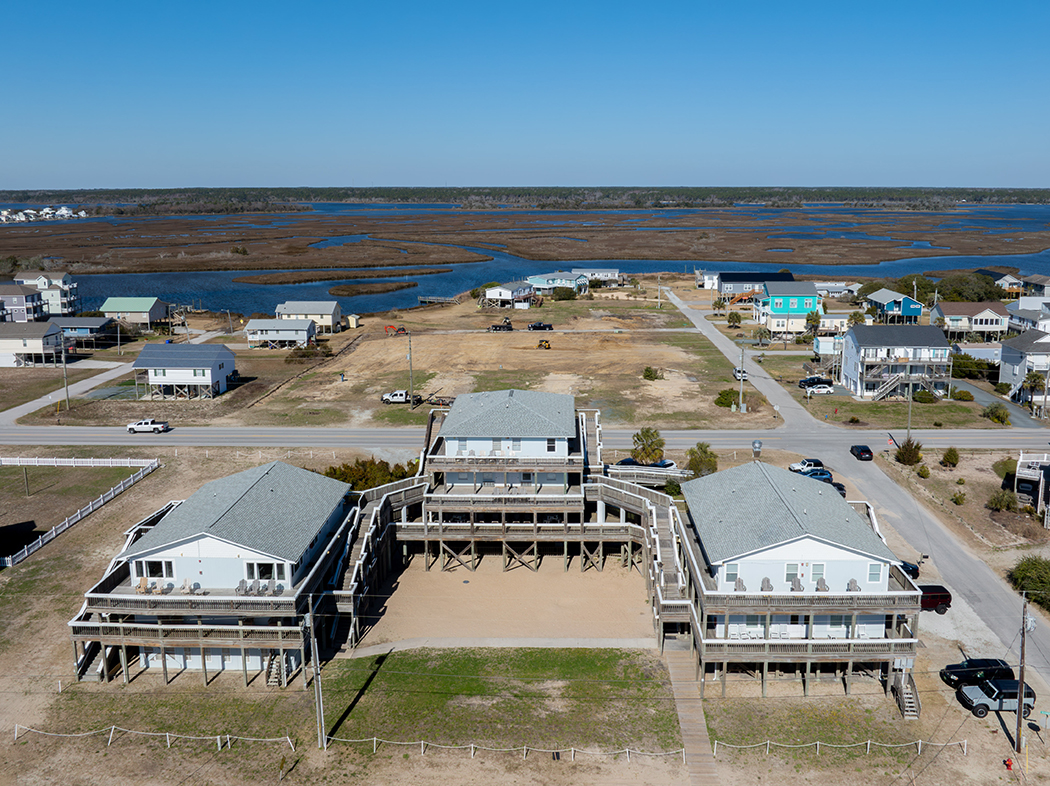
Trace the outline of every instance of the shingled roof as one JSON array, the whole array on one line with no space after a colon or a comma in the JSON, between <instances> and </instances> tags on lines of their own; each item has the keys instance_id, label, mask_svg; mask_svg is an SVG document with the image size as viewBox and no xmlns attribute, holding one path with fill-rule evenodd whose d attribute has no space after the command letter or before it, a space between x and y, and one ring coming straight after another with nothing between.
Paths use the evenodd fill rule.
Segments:
<instances>
[{"instance_id":1,"label":"shingled roof","mask_svg":"<svg viewBox=\"0 0 1050 786\"><path fill-rule=\"evenodd\" d=\"M871 527L867 519L841 498L828 484L759 462L753 462L683 483L682 491L705 553L710 563L715 564L807 536L885 560L896 560L895 556Z\"/></svg>"},{"instance_id":2,"label":"shingled roof","mask_svg":"<svg viewBox=\"0 0 1050 786\"><path fill-rule=\"evenodd\" d=\"M133 368L168 368L172 369L193 368L211 368L214 361L235 361L235 353L223 344L145 344L133 364Z\"/></svg>"},{"instance_id":3,"label":"shingled roof","mask_svg":"<svg viewBox=\"0 0 1050 786\"><path fill-rule=\"evenodd\" d=\"M274 461L206 484L170 512L152 529L121 555L127 559L202 536L209 536L290 562L298 561L314 538L351 488L348 484L278 461Z\"/></svg>"},{"instance_id":4,"label":"shingled roof","mask_svg":"<svg viewBox=\"0 0 1050 786\"><path fill-rule=\"evenodd\" d=\"M571 395L521 390L502 390L481 392L458 396L439 431L443 438L474 437L487 438L500 437L541 438L574 437L576 433L574 399Z\"/></svg>"},{"instance_id":5,"label":"shingled roof","mask_svg":"<svg viewBox=\"0 0 1050 786\"><path fill-rule=\"evenodd\" d=\"M950 346L942 330L934 326L922 325L855 325L849 330L856 338L858 346L867 347L916 347L949 348Z\"/></svg>"}]
</instances>

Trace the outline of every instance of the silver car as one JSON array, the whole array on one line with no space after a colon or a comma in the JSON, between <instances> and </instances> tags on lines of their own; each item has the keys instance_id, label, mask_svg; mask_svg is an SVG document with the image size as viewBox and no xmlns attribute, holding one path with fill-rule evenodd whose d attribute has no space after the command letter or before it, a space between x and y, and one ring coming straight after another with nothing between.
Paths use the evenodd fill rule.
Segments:
<instances>
[{"instance_id":1,"label":"silver car","mask_svg":"<svg viewBox=\"0 0 1050 786\"><path fill-rule=\"evenodd\" d=\"M986 680L976 685L967 685L958 689L957 694L961 704L979 718L985 717L989 711L999 711L1017 712L1019 680ZM1036 695L1033 689L1026 684L1022 717L1028 718L1035 704Z\"/></svg>"}]
</instances>

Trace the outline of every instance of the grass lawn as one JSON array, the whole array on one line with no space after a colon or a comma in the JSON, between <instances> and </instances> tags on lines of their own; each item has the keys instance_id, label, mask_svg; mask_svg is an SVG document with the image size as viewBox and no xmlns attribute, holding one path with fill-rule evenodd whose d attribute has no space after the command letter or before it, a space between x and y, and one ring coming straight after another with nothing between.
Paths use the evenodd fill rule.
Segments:
<instances>
[{"instance_id":1,"label":"grass lawn","mask_svg":"<svg viewBox=\"0 0 1050 786\"><path fill-rule=\"evenodd\" d=\"M4 369L0 377L0 409L6 409L23 404L63 388L63 375L61 367L57 368L28 368ZM105 369L78 369L70 366L67 370L68 382L72 384L100 373Z\"/></svg>"}]
</instances>

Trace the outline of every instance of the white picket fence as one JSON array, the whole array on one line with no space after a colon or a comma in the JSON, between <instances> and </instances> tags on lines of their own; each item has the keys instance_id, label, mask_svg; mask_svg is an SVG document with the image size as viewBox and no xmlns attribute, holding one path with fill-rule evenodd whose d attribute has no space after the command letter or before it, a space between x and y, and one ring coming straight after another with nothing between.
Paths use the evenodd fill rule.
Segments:
<instances>
[{"instance_id":1,"label":"white picket fence","mask_svg":"<svg viewBox=\"0 0 1050 786\"><path fill-rule=\"evenodd\" d=\"M46 466L87 467L142 467L137 472L125 479L73 514L18 552L7 557L0 557L0 567L11 567L20 562L94 511L100 508L159 467L159 459L130 459L30 458L8 458L0 457L0 466Z\"/></svg>"}]
</instances>

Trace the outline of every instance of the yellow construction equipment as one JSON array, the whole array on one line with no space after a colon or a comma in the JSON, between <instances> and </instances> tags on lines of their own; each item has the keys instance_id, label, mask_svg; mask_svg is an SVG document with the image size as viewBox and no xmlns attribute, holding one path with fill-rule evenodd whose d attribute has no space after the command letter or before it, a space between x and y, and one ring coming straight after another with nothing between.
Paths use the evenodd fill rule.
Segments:
<instances>
[{"instance_id":1,"label":"yellow construction equipment","mask_svg":"<svg viewBox=\"0 0 1050 786\"><path fill-rule=\"evenodd\" d=\"M539 341L537 345L537 349L551 349L551 345L549 340L544 339Z\"/></svg>"}]
</instances>

